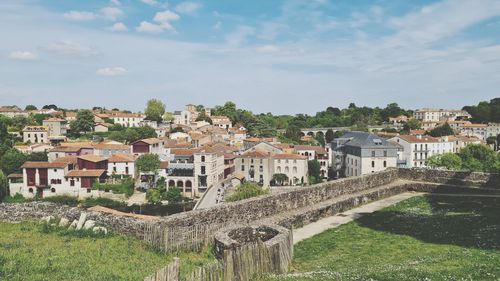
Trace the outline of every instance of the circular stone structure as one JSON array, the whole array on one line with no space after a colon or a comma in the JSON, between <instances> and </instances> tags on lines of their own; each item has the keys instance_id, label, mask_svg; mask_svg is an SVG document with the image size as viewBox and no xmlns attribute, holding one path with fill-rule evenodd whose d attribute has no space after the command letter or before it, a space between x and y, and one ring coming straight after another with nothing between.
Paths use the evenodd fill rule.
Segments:
<instances>
[{"instance_id":1,"label":"circular stone structure","mask_svg":"<svg viewBox=\"0 0 500 281\"><path fill-rule=\"evenodd\" d=\"M248 280L242 275L251 276L255 273L261 273L265 272L276 273L286 273L288 270L293 257L293 242L292 231L286 228L277 225L265 224L257 224L255 225L240 225L224 228L215 234L215 253L217 258L226 264L226 273L235 277L231 280Z\"/></svg>"}]
</instances>

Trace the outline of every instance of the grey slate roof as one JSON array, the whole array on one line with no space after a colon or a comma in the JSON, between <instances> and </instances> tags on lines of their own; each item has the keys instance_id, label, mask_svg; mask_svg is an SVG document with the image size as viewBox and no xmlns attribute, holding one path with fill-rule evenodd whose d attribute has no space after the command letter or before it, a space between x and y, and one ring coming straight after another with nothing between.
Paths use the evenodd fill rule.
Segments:
<instances>
[{"instance_id":1,"label":"grey slate roof","mask_svg":"<svg viewBox=\"0 0 500 281\"><path fill-rule=\"evenodd\" d=\"M341 136L340 139L350 139L344 145L359 147L364 148L390 148L397 149L397 146L389 142L385 139L378 136L366 132L352 131L353 132L348 132Z\"/></svg>"}]
</instances>

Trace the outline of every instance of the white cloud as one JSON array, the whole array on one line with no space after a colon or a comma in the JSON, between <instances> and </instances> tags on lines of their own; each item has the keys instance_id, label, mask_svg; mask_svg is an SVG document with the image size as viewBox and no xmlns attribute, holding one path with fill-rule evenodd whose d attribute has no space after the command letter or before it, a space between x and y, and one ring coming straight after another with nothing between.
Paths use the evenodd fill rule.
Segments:
<instances>
[{"instance_id":1,"label":"white cloud","mask_svg":"<svg viewBox=\"0 0 500 281\"><path fill-rule=\"evenodd\" d=\"M96 54L96 50L91 47L87 46L68 40L63 40L59 42L47 45L40 47L44 50L65 55L74 56L90 56Z\"/></svg>"},{"instance_id":2,"label":"white cloud","mask_svg":"<svg viewBox=\"0 0 500 281\"><path fill-rule=\"evenodd\" d=\"M31 52L27 51L13 51L15 52L11 52L8 57L11 59L15 60L30 61L38 59L38 56L35 54Z\"/></svg>"},{"instance_id":3,"label":"white cloud","mask_svg":"<svg viewBox=\"0 0 500 281\"><path fill-rule=\"evenodd\" d=\"M78 21L88 21L92 20L96 18L96 16L93 12L81 11L71 11L66 13L65 14L64 12L63 17L69 20Z\"/></svg>"},{"instance_id":4,"label":"white cloud","mask_svg":"<svg viewBox=\"0 0 500 281\"><path fill-rule=\"evenodd\" d=\"M167 10L165 11L156 13L155 18L154 16L154 21L161 23L169 22L179 20L180 18L181 17L177 14L169 10Z\"/></svg>"},{"instance_id":5,"label":"white cloud","mask_svg":"<svg viewBox=\"0 0 500 281\"><path fill-rule=\"evenodd\" d=\"M176 11L181 14L194 15L196 14L198 10L202 7L202 4L199 3L186 1L187 2L182 2L178 4L175 8L175 12Z\"/></svg>"},{"instance_id":6,"label":"white cloud","mask_svg":"<svg viewBox=\"0 0 500 281\"><path fill-rule=\"evenodd\" d=\"M119 32L126 31L128 30L127 26L121 22L118 22L112 25L112 26L108 28L108 30L113 31Z\"/></svg>"},{"instance_id":7,"label":"white cloud","mask_svg":"<svg viewBox=\"0 0 500 281\"><path fill-rule=\"evenodd\" d=\"M105 19L114 21L118 19L119 17L123 16L124 12L120 9L116 7L105 7L100 10L102 17L106 18Z\"/></svg>"},{"instance_id":8,"label":"white cloud","mask_svg":"<svg viewBox=\"0 0 500 281\"><path fill-rule=\"evenodd\" d=\"M218 21L211 27L215 30L220 30L222 26L222 22L220 21Z\"/></svg>"},{"instance_id":9,"label":"white cloud","mask_svg":"<svg viewBox=\"0 0 500 281\"><path fill-rule=\"evenodd\" d=\"M265 45L257 48L257 51L261 53L274 53L279 52L280 49L276 46L272 45Z\"/></svg>"},{"instance_id":10,"label":"white cloud","mask_svg":"<svg viewBox=\"0 0 500 281\"><path fill-rule=\"evenodd\" d=\"M105 67L107 68L102 68L97 70L96 73L97 75L104 76L113 77L118 76L122 76L126 74L127 72L127 70L125 68L121 67Z\"/></svg>"},{"instance_id":11,"label":"white cloud","mask_svg":"<svg viewBox=\"0 0 500 281\"><path fill-rule=\"evenodd\" d=\"M227 34L225 39L227 44L234 47L237 47L243 44L247 41L247 37L251 36L255 34L255 29L252 27L244 25L239 25L236 30L231 33Z\"/></svg>"},{"instance_id":12,"label":"white cloud","mask_svg":"<svg viewBox=\"0 0 500 281\"><path fill-rule=\"evenodd\" d=\"M138 32L149 33L160 33L164 31L170 31L175 32L175 30L171 24L171 21L176 21L180 19L179 15L169 10L164 10L166 11L156 13L153 20L158 23L153 23L146 21L142 21L136 29Z\"/></svg>"},{"instance_id":13,"label":"white cloud","mask_svg":"<svg viewBox=\"0 0 500 281\"><path fill-rule=\"evenodd\" d=\"M164 25L151 23L146 21L142 21L138 27L136 27L136 31L146 33L160 33L164 31L164 30L169 28Z\"/></svg>"},{"instance_id":14,"label":"white cloud","mask_svg":"<svg viewBox=\"0 0 500 281\"><path fill-rule=\"evenodd\" d=\"M142 0L140 1L148 5L153 6L157 6L159 5L158 1L154 0Z\"/></svg>"},{"instance_id":15,"label":"white cloud","mask_svg":"<svg viewBox=\"0 0 500 281\"><path fill-rule=\"evenodd\" d=\"M110 4L117 6L121 6L121 2L118 0L110 0Z\"/></svg>"}]
</instances>

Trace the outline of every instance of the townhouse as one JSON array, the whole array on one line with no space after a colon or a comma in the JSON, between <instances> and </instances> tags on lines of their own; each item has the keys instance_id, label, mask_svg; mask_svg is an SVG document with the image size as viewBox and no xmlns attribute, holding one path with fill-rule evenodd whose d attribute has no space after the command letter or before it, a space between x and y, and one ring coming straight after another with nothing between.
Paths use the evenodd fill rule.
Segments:
<instances>
[{"instance_id":1,"label":"townhouse","mask_svg":"<svg viewBox=\"0 0 500 281\"><path fill-rule=\"evenodd\" d=\"M353 131L345 134L339 138L334 139L331 144L333 164L332 165L333 172L339 177L346 177L359 176L384 170L390 167L396 167L398 164L398 147L378 136L365 132L359 132Z\"/></svg>"},{"instance_id":2,"label":"townhouse","mask_svg":"<svg viewBox=\"0 0 500 281\"><path fill-rule=\"evenodd\" d=\"M129 113L117 112L113 112L109 114L109 118L113 120L114 124L118 124L124 127L139 127L141 123L144 119L146 115L139 113Z\"/></svg>"},{"instance_id":3,"label":"townhouse","mask_svg":"<svg viewBox=\"0 0 500 281\"><path fill-rule=\"evenodd\" d=\"M134 142L131 144L132 148L132 153L135 155L139 155L151 153L152 154L156 154L160 156L160 157L165 154L164 147L165 143L164 140L161 140L157 138L147 138L149 139L144 139L138 140Z\"/></svg>"},{"instance_id":4,"label":"townhouse","mask_svg":"<svg viewBox=\"0 0 500 281\"><path fill-rule=\"evenodd\" d=\"M136 170L135 165L136 157L128 153L115 153L108 158L107 159L107 171L108 175L127 176L134 178L136 174Z\"/></svg>"},{"instance_id":5,"label":"townhouse","mask_svg":"<svg viewBox=\"0 0 500 281\"><path fill-rule=\"evenodd\" d=\"M228 130L232 128L232 122L228 117L224 116L211 116L210 118L212 121L212 125L223 129Z\"/></svg>"},{"instance_id":6,"label":"townhouse","mask_svg":"<svg viewBox=\"0 0 500 281\"><path fill-rule=\"evenodd\" d=\"M389 139L392 141L399 144L403 147L403 158L406 162L406 167L412 168L413 167L426 167L426 162L428 158L432 156L437 154L450 153L454 151L454 146L453 141L449 140L448 137L437 138L429 136L417 135L416 136L410 135L400 135Z\"/></svg>"},{"instance_id":7,"label":"townhouse","mask_svg":"<svg viewBox=\"0 0 500 281\"><path fill-rule=\"evenodd\" d=\"M67 122L65 119L57 118L48 118L50 119L43 120L42 123L48 130L48 135L49 137L58 136L62 136L66 135L67 131Z\"/></svg>"},{"instance_id":8,"label":"townhouse","mask_svg":"<svg viewBox=\"0 0 500 281\"><path fill-rule=\"evenodd\" d=\"M460 134L467 136L473 136L481 139L485 141L488 136L488 125L484 124L463 124L459 126Z\"/></svg>"},{"instance_id":9,"label":"townhouse","mask_svg":"<svg viewBox=\"0 0 500 281\"><path fill-rule=\"evenodd\" d=\"M325 179L328 175L329 163L329 159L327 151L323 147L319 146L305 145L295 145L293 148L297 154L307 157L309 161L312 160L316 160L320 163L320 167L321 177Z\"/></svg>"},{"instance_id":10,"label":"townhouse","mask_svg":"<svg viewBox=\"0 0 500 281\"><path fill-rule=\"evenodd\" d=\"M28 126L23 129L23 142L28 143L36 144L37 143L49 143L49 139L48 128L45 126Z\"/></svg>"},{"instance_id":11,"label":"townhouse","mask_svg":"<svg viewBox=\"0 0 500 281\"><path fill-rule=\"evenodd\" d=\"M471 118L470 114L463 110L449 109L441 109L425 108L417 109L414 113L414 118L423 122L428 122L426 121L435 122L440 122L460 120L466 120Z\"/></svg>"}]
</instances>

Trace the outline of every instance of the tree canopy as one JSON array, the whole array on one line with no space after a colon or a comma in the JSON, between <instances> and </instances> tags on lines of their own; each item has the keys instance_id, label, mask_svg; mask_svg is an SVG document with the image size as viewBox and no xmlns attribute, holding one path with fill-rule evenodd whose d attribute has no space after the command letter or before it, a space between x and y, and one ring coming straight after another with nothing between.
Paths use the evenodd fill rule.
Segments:
<instances>
[{"instance_id":1,"label":"tree canopy","mask_svg":"<svg viewBox=\"0 0 500 281\"><path fill-rule=\"evenodd\" d=\"M70 123L71 131L76 134L83 132L83 133L90 132L93 130L94 126L94 115L92 111L88 110L79 110L76 116L76 120L75 120Z\"/></svg>"},{"instance_id":2,"label":"tree canopy","mask_svg":"<svg viewBox=\"0 0 500 281\"><path fill-rule=\"evenodd\" d=\"M155 173L159 168L160 170L160 165L161 163L158 155L156 154L143 154L136 160L136 164L139 171L144 172L153 172Z\"/></svg>"},{"instance_id":3,"label":"tree canopy","mask_svg":"<svg viewBox=\"0 0 500 281\"><path fill-rule=\"evenodd\" d=\"M429 132L429 136L430 135L434 137L439 137L443 136L454 135L454 132L450 125L447 123L444 124L436 127Z\"/></svg>"},{"instance_id":4,"label":"tree canopy","mask_svg":"<svg viewBox=\"0 0 500 281\"><path fill-rule=\"evenodd\" d=\"M145 112L146 118L148 120L155 121L159 122L163 120L163 116L165 113L165 104L161 101L157 99L152 99L148 100L147 105Z\"/></svg>"}]
</instances>

